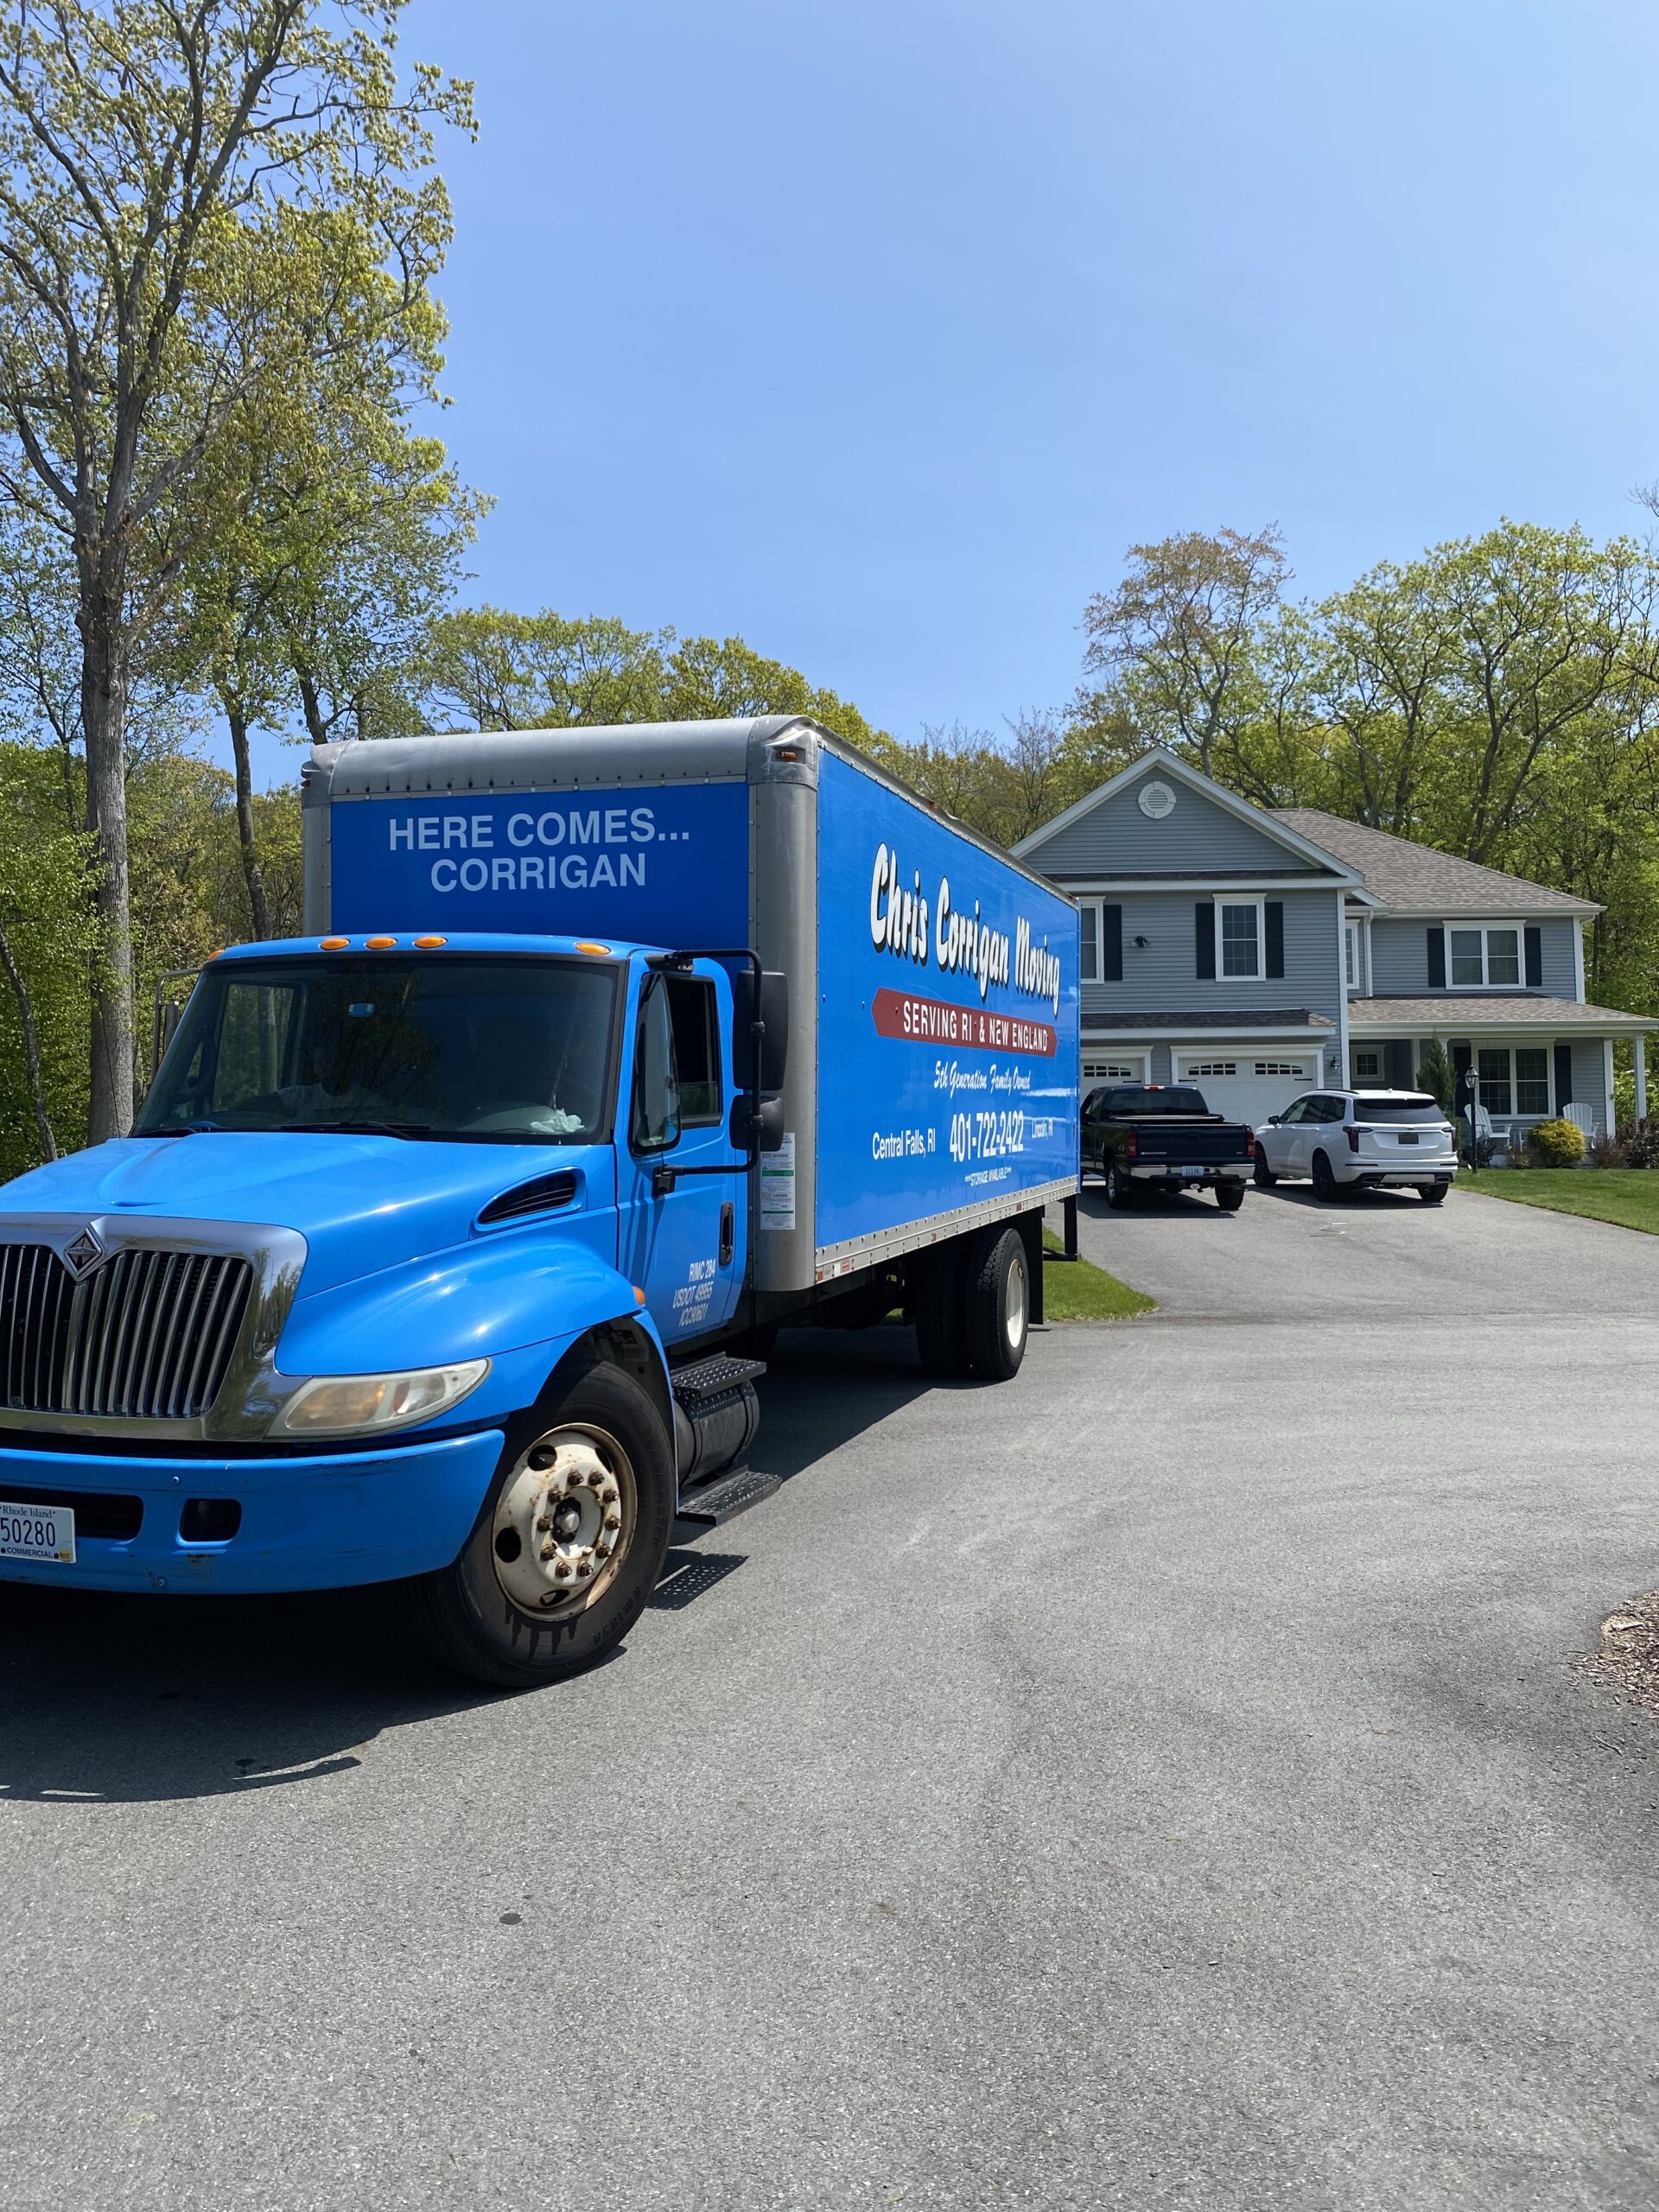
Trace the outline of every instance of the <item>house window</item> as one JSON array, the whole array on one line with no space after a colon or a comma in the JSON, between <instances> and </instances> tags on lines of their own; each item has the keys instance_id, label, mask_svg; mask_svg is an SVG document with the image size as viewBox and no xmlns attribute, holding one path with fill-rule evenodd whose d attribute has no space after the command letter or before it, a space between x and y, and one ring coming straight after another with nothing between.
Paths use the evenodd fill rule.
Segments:
<instances>
[{"instance_id":1,"label":"house window","mask_svg":"<svg viewBox=\"0 0 1659 2212\"><path fill-rule=\"evenodd\" d=\"M1260 901L1242 902L1217 901L1220 921L1220 974L1225 978L1257 980L1262 974L1262 954L1263 933L1262 910Z\"/></svg>"},{"instance_id":2,"label":"house window","mask_svg":"<svg viewBox=\"0 0 1659 2212\"><path fill-rule=\"evenodd\" d=\"M1549 1054L1547 1047L1480 1047L1477 1058L1481 1105L1492 1114L1543 1117L1550 1113Z\"/></svg>"},{"instance_id":3,"label":"house window","mask_svg":"<svg viewBox=\"0 0 1659 2212\"><path fill-rule=\"evenodd\" d=\"M1548 1052L1541 1048L1516 1048L1515 1058L1516 1113L1526 1116L1548 1116L1550 1110Z\"/></svg>"},{"instance_id":4,"label":"house window","mask_svg":"<svg viewBox=\"0 0 1659 2212\"><path fill-rule=\"evenodd\" d=\"M1079 908L1080 932L1080 978L1084 982L1097 981L1099 976L1099 911L1097 906L1084 903Z\"/></svg>"},{"instance_id":5,"label":"house window","mask_svg":"<svg viewBox=\"0 0 1659 2212\"><path fill-rule=\"evenodd\" d=\"M1346 988L1351 991L1358 988L1358 961L1357 925L1348 922L1344 926L1344 978Z\"/></svg>"},{"instance_id":6,"label":"house window","mask_svg":"<svg viewBox=\"0 0 1659 2212\"><path fill-rule=\"evenodd\" d=\"M1451 927L1447 932L1450 982L1452 988L1518 988L1522 981L1522 934L1518 924L1491 926Z\"/></svg>"},{"instance_id":7,"label":"house window","mask_svg":"<svg viewBox=\"0 0 1659 2212\"><path fill-rule=\"evenodd\" d=\"M1383 1073L1383 1055L1380 1048L1356 1049L1353 1054L1353 1079L1357 1084L1370 1083L1382 1084Z\"/></svg>"}]
</instances>

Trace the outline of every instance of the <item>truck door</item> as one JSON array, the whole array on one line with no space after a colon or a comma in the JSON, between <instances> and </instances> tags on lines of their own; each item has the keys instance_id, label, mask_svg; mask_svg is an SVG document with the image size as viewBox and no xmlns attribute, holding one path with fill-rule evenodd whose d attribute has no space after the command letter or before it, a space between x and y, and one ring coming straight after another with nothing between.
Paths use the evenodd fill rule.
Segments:
<instances>
[{"instance_id":1,"label":"truck door","mask_svg":"<svg viewBox=\"0 0 1659 2212\"><path fill-rule=\"evenodd\" d=\"M730 983L720 974L646 972L640 988L632 1032L631 1069L618 1149L620 1265L632 1283L646 1292L646 1304L667 1346L721 1326L733 1316L744 1276L748 1237L747 1160L728 1142L728 1119L731 1091L729 1056L721 1049L732 1033ZM724 1169L719 1173L683 1173L693 1167Z\"/></svg>"}]
</instances>

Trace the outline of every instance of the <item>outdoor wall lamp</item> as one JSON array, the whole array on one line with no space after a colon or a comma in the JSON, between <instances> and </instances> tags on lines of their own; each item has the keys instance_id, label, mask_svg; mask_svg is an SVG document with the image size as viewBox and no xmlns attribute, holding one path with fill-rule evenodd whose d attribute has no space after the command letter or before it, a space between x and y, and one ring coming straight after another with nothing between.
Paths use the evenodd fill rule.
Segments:
<instances>
[{"instance_id":1,"label":"outdoor wall lamp","mask_svg":"<svg viewBox=\"0 0 1659 2212\"><path fill-rule=\"evenodd\" d=\"M1143 935L1136 935L1132 941L1136 949L1147 949L1149 940Z\"/></svg>"}]
</instances>

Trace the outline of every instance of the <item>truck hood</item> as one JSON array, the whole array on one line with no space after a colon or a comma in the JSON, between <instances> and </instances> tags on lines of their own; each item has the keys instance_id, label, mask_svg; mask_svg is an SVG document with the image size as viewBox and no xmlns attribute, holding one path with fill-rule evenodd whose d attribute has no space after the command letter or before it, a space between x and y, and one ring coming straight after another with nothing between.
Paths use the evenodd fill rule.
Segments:
<instances>
[{"instance_id":1,"label":"truck hood","mask_svg":"<svg viewBox=\"0 0 1659 2212\"><path fill-rule=\"evenodd\" d=\"M146 1216L274 1225L297 1230L308 1242L303 1290L307 1296L466 1242L480 1210L498 1193L558 1169L574 1169L588 1186L589 1202L608 1203L612 1166L609 1147L448 1143L336 1133L213 1132L162 1139L118 1139L43 1166L0 1187L0 1226L11 1214L43 1212L105 1215L140 1221Z\"/></svg>"}]
</instances>

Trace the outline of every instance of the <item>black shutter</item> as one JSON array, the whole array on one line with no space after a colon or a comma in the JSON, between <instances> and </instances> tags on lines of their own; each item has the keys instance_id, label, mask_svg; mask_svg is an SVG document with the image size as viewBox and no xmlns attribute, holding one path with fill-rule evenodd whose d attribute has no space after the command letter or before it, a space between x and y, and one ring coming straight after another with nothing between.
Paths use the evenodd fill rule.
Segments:
<instances>
[{"instance_id":1,"label":"black shutter","mask_svg":"<svg viewBox=\"0 0 1659 2212\"><path fill-rule=\"evenodd\" d=\"M1390 1089L1410 1090L1413 1084L1412 1052L1409 1040L1395 1039L1386 1042L1383 1048L1386 1085Z\"/></svg>"},{"instance_id":2,"label":"black shutter","mask_svg":"<svg viewBox=\"0 0 1659 2212\"><path fill-rule=\"evenodd\" d=\"M1541 931L1540 926L1530 925L1524 927L1524 974L1526 985L1534 988L1541 986L1542 982Z\"/></svg>"},{"instance_id":3,"label":"black shutter","mask_svg":"<svg viewBox=\"0 0 1659 2212\"><path fill-rule=\"evenodd\" d=\"M1213 900L1199 900L1195 905L1196 976L1199 980L1213 980L1216 976L1216 909Z\"/></svg>"},{"instance_id":4,"label":"black shutter","mask_svg":"<svg viewBox=\"0 0 1659 2212\"><path fill-rule=\"evenodd\" d=\"M1444 988L1446 982L1446 935L1444 927L1430 926L1427 932L1428 984L1431 988Z\"/></svg>"},{"instance_id":5,"label":"black shutter","mask_svg":"<svg viewBox=\"0 0 1659 2212\"><path fill-rule=\"evenodd\" d=\"M1120 982L1122 977L1122 908L1120 905L1104 905L1101 910L1100 939L1098 962L1100 980L1103 982Z\"/></svg>"},{"instance_id":6,"label":"black shutter","mask_svg":"<svg viewBox=\"0 0 1659 2212\"><path fill-rule=\"evenodd\" d=\"M1458 1078L1455 1092L1454 1121L1467 1116L1469 1120L1469 1133L1472 1136L1475 1124L1473 1116L1470 1113L1471 1098L1462 1079L1471 1068L1472 1055L1470 1045L1453 1043L1451 1046L1451 1054Z\"/></svg>"},{"instance_id":7,"label":"black shutter","mask_svg":"<svg viewBox=\"0 0 1659 2212\"><path fill-rule=\"evenodd\" d=\"M1573 1082L1572 1071L1572 1049L1570 1044L1558 1043L1554 1049L1554 1110L1557 1116L1564 1114L1567 1105L1572 1102Z\"/></svg>"},{"instance_id":8,"label":"black shutter","mask_svg":"<svg viewBox=\"0 0 1659 2212\"><path fill-rule=\"evenodd\" d=\"M1266 976L1269 978L1281 978L1284 975L1284 908L1282 900L1267 900L1265 904L1265 929Z\"/></svg>"}]
</instances>

